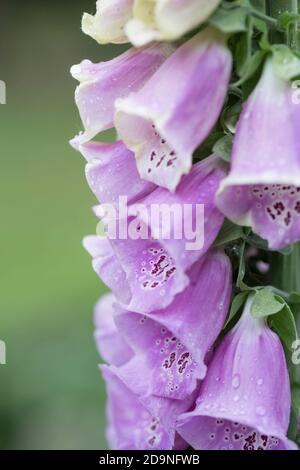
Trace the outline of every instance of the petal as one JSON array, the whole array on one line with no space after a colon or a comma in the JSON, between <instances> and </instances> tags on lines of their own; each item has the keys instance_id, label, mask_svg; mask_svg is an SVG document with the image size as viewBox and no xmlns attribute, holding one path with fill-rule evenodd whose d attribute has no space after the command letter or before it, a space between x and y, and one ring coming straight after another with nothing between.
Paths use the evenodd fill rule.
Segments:
<instances>
[{"instance_id":1,"label":"petal","mask_svg":"<svg viewBox=\"0 0 300 470\"><path fill-rule=\"evenodd\" d=\"M97 8L96 14L94 16L87 13L84 13L82 21L82 29L84 33L90 36L100 44L114 43L119 44L128 42L127 38L124 32L124 27L127 22L132 16L133 0L97 0L96 4Z\"/></svg>"},{"instance_id":2,"label":"petal","mask_svg":"<svg viewBox=\"0 0 300 470\"><path fill-rule=\"evenodd\" d=\"M177 38L192 30L198 25L205 22L207 19L217 7L221 0L158 0L156 11L156 19L159 30L162 32L163 37L172 39Z\"/></svg>"},{"instance_id":3,"label":"petal","mask_svg":"<svg viewBox=\"0 0 300 470\"><path fill-rule=\"evenodd\" d=\"M154 2L147 0L136 0L134 4L133 14L133 18L128 21L125 29L126 33L133 45L139 47L148 43L154 40L173 40L182 36L187 32L193 29L198 25L205 22L220 2L220 0L213 0L209 1L205 0L158 0Z\"/></svg>"},{"instance_id":4,"label":"petal","mask_svg":"<svg viewBox=\"0 0 300 470\"><path fill-rule=\"evenodd\" d=\"M261 80L247 102L241 115L238 126L233 148L231 170L227 178L222 182L217 197L217 205L227 217L239 224L252 226L253 230L263 238L268 240L270 249L279 249L300 239L300 142L299 138L300 130L300 108L293 99L293 90L289 83L275 76L271 58L266 64Z\"/></svg>"},{"instance_id":5,"label":"petal","mask_svg":"<svg viewBox=\"0 0 300 470\"><path fill-rule=\"evenodd\" d=\"M80 82L75 93L75 100L78 107L85 131L84 133L79 135L78 140L81 143L86 142L102 131L113 127L114 104L116 99L121 97L125 97L130 93L139 90L153 74L166 58L172 51L171 46L165 45L153 45L146 48L138 49L131 49L118 57L112 60L95 64L88 60L84 60L81 64L75 65L71 68L71 75Z\"/></svg>"},{"instance_id":6,"label":"petal","mask_svg":"<svg viewBox=\"0 0 300 470\"><path fill-rule=\"evenodd\" d=\"M124 237L110 237L110 242L116 256L126 274L132 296L129 303L124 304L127 310L142 313L147 313L167 307L173 300L175 295L183 291L189 282L186 274L193 264L205 254L215 239L223 222L223 216L215 206L214 201L215 193L219 184L225 173L222 162L214 156L193 166L191 173L183 179L175 194L171 194L166 190L159 188L135 205L136 216L129 217ZM136 229L133 235L130 231L133 223Z\"/></svg>"},{"instance_id":7,"label":"petal","mask_svg":"<svg viewBox=\"0 0 300 470\"><path fill-rule=\"evenodd\" d=\"M114 305L116 301L115 297L111 294L107 294L102 296L95 307L94 320L95 318L95 337L96 343L99 353L105 361L116 366L122 365L134 356L132 350L124 340L122 335L118 331L115 324L113 316L114 312Z\"/></svg>"},{"instance_id":8,"label":"petal","mask_svg":"<svg viewBox=\"0 0 300 470\"><path fill-rule=\"evenodd\" d=\"M126 303L130 301L130 290L127 282L126 275L123 270L122 267L115 256L111 246L107 239L96 236L88 236L84 238L83 243L84 247L93 258L93 267L95 271L102 280L116 295L118 301Z\"/></svg>"},{"instance_id":9,"label":"petal","mask_svg":"<svg viewBox=\"0 0 300 470\"><path fill-rule=\"evenodd\" d=\"M176 446L182 447L182 441L175 436L175 427L173 422L172 427L167 428L159 416L150 413L147 409L139 400L136 394L131 391L119 377L114 368L108 368L106 365L101 367L103 376L106 381L108 396L108 404L107 408L109 421L108 438L110 444L113 449L120 450L170 450ZM156 398L156 409L160 414L164 415L168 414L168 410L174 407L174 401Z\"/></svg>"},{"instance_id":10,"label":"petal","mask_svg":"<svg viewBox=\"0 0 300 470\"><path fill-rule=\"evenodd\" d=\"M190 444L194 449L205 450L298 450L297 446L291 441L284 437L279 438L277 437L261 433L254 429L237 421L232 421L204 416L198 417L195 413L195 417L189 418L187 422L182 428L182 434L186 436ZM190 417L194 414L190 412Z\"/></svg>"},{"instance_id":11,"label":"petal","mask_svg":"<svg viewBox=\"0 0 300 470\"><path fill-rule=\"evenodd\" d=\"M251 312L253 298L252 294L248 299L244 312L239 322L229 334L225 337L215 353L209 366L207 375L201 386L196 408L192 413L188 413L182 416L179 431L183 438L194 447L199 449L214 448L219 449L222 445L228 449L230 445L246 450L246 446L261 447L263 439L267 437L266 446L272 445L276 448L285 448L287 444L286 434L289 422L291 402L289 378L283 348L277 335L269 329L264 319L253 319ZM235 439L234 432L235 425L238 433L241 439ZM222 427L218 428L221 423Z\"/></svg>"},{"instance_id":12,"label":"petal","mask_svg":"<svg viewBox=\"0 0 300 470\"><path fill-rule=\"evenodd\" d=\"M111 244L115 255L118 259L126 275L127 281L130 287L131 296L130 300L126 302L122 302L126 309L137 312L150 312L156 309L165 307L171 303L175 295L183 290L188 284L188 279L185 273L182 269L178 269L169 253L156 241L150 239L146 240L133 240L129 238L125 240L111 240Z\"/></svg>"},{"instance_id":13,"label":"petal","mask_svg":"<svg viewBox=\"0 0 300 470\"><path fill-rule=\"evenodd\" d=\"M192 162L192 155L194 151L203 141L212 129L218 118L224 102L231 70L232 59L229 51L225 45L223 37L213 29L207 28L182 46L166 61L138 93L133 93L126 98L116 100L116 109L115 124L119 134L126 146L134 152L137 160L137 164L141 177L173 191L176 187L182 175L189 172Z\"/></svg>"},{"instance_id":14,"label":"petal","mask_svg":"<svg viewBox=\"0 0 300 470\"><path fill-rule=\"evenodd\" d=\"M223 326L227 313L232 289L231 268L230 261L222 251L212 251L190 271L190 284L183 293L177 295L172 304L164 310L153 312L147 315L137 314L116 309L116 324L137 355L142 355L149 374L148 387L145 393L179 399L187 398L197 387L197 379L203 379L206 373L205 356L217 338Z\"/></svg>"},{"instance_id":15,"label":"petal","mask_svg":"<svg viewBox=\"0 0 300 470\"><path fill-rule=\"evenodd\" d=\"M118 204L120 196L126 196L129 204L134 202L150 193L155 187L154 185L141 179L137 171L134 155L125 146L121 141L113 143L106 143L90 142L76 146L87 160L86 173L86 178L91 189L102 204Z\"/></svg>"},{"instance_id":16,"label":"petal","mask_svg":"<svg viewBox=\"0 0 300 470\"><path fill-rule=\"evenodd\" d=\"M186 270L208 250L214 241L222 225L224 218L215 205L215 194L220 183L226 174L223 162L213 155L192 166L190 173L183 177L174 195L164 188L158 188L147 196L143 201L143 210L137 210L139 219L148 225L153 238L159 240L161 245L167 250L175 261L177 267Z\"/></svg>"}]
</instances>

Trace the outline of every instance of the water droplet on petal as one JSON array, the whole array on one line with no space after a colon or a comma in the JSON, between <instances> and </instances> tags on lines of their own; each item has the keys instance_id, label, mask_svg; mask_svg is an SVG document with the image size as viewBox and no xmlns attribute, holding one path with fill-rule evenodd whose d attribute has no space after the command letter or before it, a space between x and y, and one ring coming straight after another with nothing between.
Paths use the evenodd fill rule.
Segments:
<instances>
[{"instance_id":1,"label":"water droplet on petal","mask_svg":"<svg viewBox=\"0 0 300 470\"><path fill-rule=\"evenodd\" d=\"M237 389L240 385L240 377L237 373L233 378L232 381L232 387Z\"/></svg>"},{"instance_id":2,"label":"water droplet on petal","mask_svg":"<svg viewBox=\"0 0 300 470\"><path fill-rule=\"evenodd\" d=\"M260 416L264 416L266 413L266 411L264 407L262 406L258 406L256 409L256 413Z\"/></svg>"}]
</instances>

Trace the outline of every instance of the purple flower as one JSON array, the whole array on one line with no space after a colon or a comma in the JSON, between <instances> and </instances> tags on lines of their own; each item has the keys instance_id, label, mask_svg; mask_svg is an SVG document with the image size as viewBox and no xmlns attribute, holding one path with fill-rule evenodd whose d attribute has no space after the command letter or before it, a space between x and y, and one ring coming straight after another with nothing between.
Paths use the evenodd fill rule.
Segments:
<instances>
[{"instance_id":1,"label":"purple flower","mask_svg":"<svg viewBox=\"0 0 300 470\"><path fill-rule=\"evenodd\" d=\"M108 428L107 436L110 446L114 449L127 449L131 450L140 449L185 449L187 445L180 436L176 434L175 426L178 415L190 409L195 398L195 393L185 400L173 400L152 396L145 397L141 401L139 393L142 384L132 389L127 386L122 374L125 371L135 370L136 359L132 350L125 341L123 336L114 323L115 298L109 293L98 302L95 312L95 323L96 329L95 333L96 343L101 356L109 363L110 367L102 365L101 368L103 376L106 382L108 398L107 408ZM144 378L146 374L139 372L139 379ZM126 377L131 374L127 372Z\"/></svg>"},{"instance_id":2,"label":"purple flower","mask_svg":"<svg viewBox=\"0 0 300 470\"><path fill-rule=\"evenodd\" d=\"M143 405L136 394L127 387L117 374L117 369L110 368L102 365L101 370L106 383L108 399L107 408L108 427L107 436L108 441L111 448L117 450L181 450L186 448L187 444L176 434L175 429L176 409L183 409L179 400L170 400L153 396L152 404L155 404L156 415L148 411L147 407Z\"/></svg>"},{"instance_id":3,"label":"purple flower","mask_svg":"<svg viewBox=\"0 0 300 470\"><path fill-rule=\"evenodd\" d=\"M293 98L293 91L289 83L276 75L271 58L266 63L262 77L246 104L240 118L234 143L232 157L231 170L228 176L222 183L217 198L217 204L224 214L233 221L242 225L252 226L255 233L268 240L270 249L277 250L300 239L300 107Z\"/></svg>"},{"instance_id":4,"label":"purple flower","mask_svg":"<svg viewBox=\"0 0 300 470\"><path fill-rule=\"evenodd\" d=\"M149 2L149 0L135 0L133 11L133 18L127 23L125 28L127 35L132 43L138 47L148 43L154 40L173 40L180 37L200 24L205 22L220 2L220 0L153 0Z\"/></svg>"},{"instance_id":5,"label":"purple flower","mask_svg":"<svg viewBox=\"0 0 300 470\"><path fill-rule=\"evenodd\" d=\"M258 450L294 449L298 447L286 438L289 421L291 403L290 386L288 373L283 349L280 341L276 334L270 330L263 318L255 319L251 313L251 307L253 300L252 294L248 299L241 319L229 334L225 337L216 351L209 365L207 375L201 386L199 396L195 410L182 416L178 430L184 439L195 449L234 450Z\"/></svg>"},{"instance_id":6,"label":"purple flower","mask_svg":"<svg viewBox=\"0 0 300 470\"><path fill-rule=\"evenodd\" d=\"M135 160L133 153L125 147L121 141L108 144L109 143L90 142L82 144L73 141L73 145L80 151L87 161L86 170L86 176L89 186L101 204L118 204L119 197L123 195L127 196L128 204L133 203L150 193L155 187L153 184L141 179L137 171Z\"/></svg>"},{"instance_id":7,"label":"purple flower","mask_svg":"<svg viewBox=\"0 0 300 470\"><path fill-rule=\"evenodd\" d=\"M159 69L139 92L131 94L125 98L116 100L116 109L115 124L120 136L127 147L135 153L137 164L141 177L173 191L179 182L182 175L189 172L192 164L192 154L208 135L218 118L224 102L231 70L231 55L224 42L224 38L213 29L207 28L180 47Z\"/></svg>"},{"instance_id":8,"label":"purple flower","mask_svg":"<svg viewBox=\"0 0 300 470\"><path fill-rule=\"evenodd\" d=\"M95 16L85 13L84 14L82 20L82 29L84 33L90 36L100 44L115 43L126 43L128 40L124 32L125 23L132 17L133 1L135 0L97 0L96 6L97 10Z\"/></svg>"},{"instance_id":9,"label":"purple flower","mask_svg":"<svg viewBox=\"0 0 300 470\"><path fill-rule=\"evenodd\" d=\"M225 174L223 163L217 158L213 156L194 165L190 174L184 177L175 194L161 188L156 189L134 206L136 215L129 218L130 227L134 226L136 237L130 236L106 240L95 237L87 237L84 243L86 248L94 258L93 265L95 270L102 279L113 291L118 299L128 310L141 313L146 313L166 307L173 301L175 295L183 291L189 282L187 272L195 262L201 258L208 250L214 241L223 223L223 216L215 206L214 201L215 193L220 182ZM161 217L148 217L153 207L160 211ZM180 236L176 238L176 231L181 230ZM165 217L162 209L166 209L167 213ZM165 221L169 215L168 223Z\"/></svg>"},{"instance_id":10,"label":"purple flower","mask_svg":"<svg viewBox=\"0 0 300 470\"><path fill-rule=\"evenodd\" d=\"M130 288L125 273L110 244L106 237L92 236L88 236L83 239L83 244L88 253L92 256L93 260L92 264L95 271L107 287L113 291L118 301L126 305L130 302L131 296Z\"/></svg>"},{"instance_id":11,"label":"purple flower","mask_svg":"<svg viewBox=\"0 0 300 470\"><path fill-rule=\"evenodd\" d=\"M124 364L133 357L134 354L132 350L119 333L115 324L113 314L114 316L114 305L117 299L110 293L101 297L97 304L96 304L94 317L95 327L95 337L97 348L101 357L107 362L116 366L120 366Z\"/></svg>"},{"instance_id":12,"label":"purple flower","mask_svg":"<svg viewBox=\"0 0 300 470\"><path fill-rule=\"evenodd\" d=\"M80 82L75 93L75 98L85 130L84 134L81 134L75 139L81 143L91 139L98 133L109 128L113 128L114 105L116 98L125 97L131 92L138 91L153 74L166 58L172 51L171 46L161 44L161 45L156 44L143 49L131 49L111 61L94 64L88 60L84 60L81 64L75 65L71 68L71 75Z\"/></svg>"},{"instance_id":13,"label":"purple flower","mask_svg":"<svg viewBox=\"0 0 300 470\"><path fill-rule=\"evenodd\" d=\"M182 293L178 294L170 306L163 310L146 315L126 311L117 307L115 321L118 328L137 356L135 366L141 370L147 370L142 379L145 388L143 395L152 395L175 399L184 399L189 397L196 388L198 379L203 379L206 373L205 358L221 331L226 317L231 295L232 282L230 261L222 251L212 250L193 267L189 274L190 284ZM127 374L127 383L132 389L136 389L136 378L131 374Z\"/></svg>"}]
</instances>

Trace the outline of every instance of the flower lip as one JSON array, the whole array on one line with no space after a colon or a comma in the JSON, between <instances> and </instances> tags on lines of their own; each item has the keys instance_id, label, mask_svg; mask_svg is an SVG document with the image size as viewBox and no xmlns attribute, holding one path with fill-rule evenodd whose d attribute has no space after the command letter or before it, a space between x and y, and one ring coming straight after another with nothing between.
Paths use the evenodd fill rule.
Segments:
<instances>
[{"instance_id":1,"label":"flower lip","mask_svg":"<svg viewBox=\"0 0 300 470\"><path fill-rule=\"evenodd\" d=\"M116 108L115 119L115 124L121 133L124 127L125 121L132 122L133 127L138 126L148 138L149 166L140 171L141 177L151 181L156 182L157 175L161 174L161 170L168 171L169 177L165 180L164 184L170 191L174 192L182 176L190 171L191 165L191 156L189 152L184 153L179 149L176 148L176 144L169 145L168 141L168 137L164 131L164 125L167 120L167 116L163 117L159 113L140 105L131 105L130 100L122 99L118 99L115 104ZM137 164L144 159L144 152L140 153L139 149L140 145L137 142L132 144L132 149L136 151ZM131 147L131 138L129 137L127 144ZM180 159L177 157L180 153Z\"/></svg>"},{"instance_id":2,"label":"flower lip","mask_svg":"<svg viewBox=\"0 0 300 470\"><path fill-rule=\"evenodd\" d=\"M226 413L212 412L202 414L197 411L183 413L178 419L178 423L177 430L181 436L197 449L196 441L191 441L192 437L186 431L186 423L190 426L194 426L199 429L205 430L207 434L203 440L203 444L202 450L293 450L298 450L298 446L284 435L280 432L273 432L260 426L253 427L253 424L243 417L238 416L234 419L227 418ZM219 434L223 435L221 440Z\"/></svg>"}]
</instances>

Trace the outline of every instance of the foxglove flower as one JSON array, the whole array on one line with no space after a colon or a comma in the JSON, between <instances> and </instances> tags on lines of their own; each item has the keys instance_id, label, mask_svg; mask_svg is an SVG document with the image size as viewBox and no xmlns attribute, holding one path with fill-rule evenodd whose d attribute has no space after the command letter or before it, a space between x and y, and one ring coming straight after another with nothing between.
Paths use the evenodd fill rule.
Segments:
<instances>
[{"instance_id":1,"label":"foxglove flower","mask_svg":"<svg viewBox=\"0 0 300 470\"><path fill-rule=\"evenodd\" d=\"M81 64L75 65L71 68L71 75L80 82L75 93L75 100L78 107L85 131L76 140L81 143L89 140L102 131L113 127L114 105L116 98L125 97L131 92L138 91L153 74L171 52L172 48L168 45L159 44L136 50L137 49L131 49L118 57L112 60L95 64L88 60L84 60Z\"/></svg>"},{"instance_id":2,"label":"foxglove flower","mask_svg":"<svg viewBox=\"0 0 300 470\"><path fill-rule=\"evenodd\" d=\"M157 397L148 397L141 401L138 394L138 387L134 390L130 390L122 378L121 371L125 368L130 369L131 365L134 367L135 360L133 351L125 341L123 336L116 326L114 320L114 314L116 301L112 294L106 294L98 303L95 310L95 324L96 328L95 335L96 343L101 356L109 363L110 367L102 365L101 369L107 386L108 398L107 410L108 426L107 436L111 447L115 449L128 449L132 450L139 449L183 449L188 446L176 433L175 428L176 420L179 414L190 409L196 394L183 401L166 399Z\"/></svg>"},{"instance_id":3,"label":"foxglove flower","mask_svg":"<svg viewBox=\"0 0 300 470\"><path fill-rule=\"evenodd\" d=\"M87 13L83 14L82 25L82 29L84 33L90 36L100 44L114 43L119 44L129 42L125 34L124 29L126 22L132 17L133 1L135 0L97 0L96 7L97 10L94 16Z\"/></svg>"},{"instance_id":4,"label":"foxglove flower","mask_svg":"<svg viewBox=\"0 0 300 470\"><path fill-rule=\"evenodd\" d=\"M153 414L148 411L147 407L143 405L136 394L128 388L124 382L119 377L115 370L106 366L101 366L102 373L106 383L108 399L107 408L108 429L107 433L107 437L110 447L115 450L181 450L186 448L187 444L175 433L175 426L176 410L184 409L179 400L170 400L157 397L153 397L152 403L155 404L155 409L157 413Z\"/></svg>"},{"instance_id":5,"label":"foxglove flower","mask_svg":"<svg viewBox=\"0 0 300 470\"><path fill-rule=\"evenodd\" d=\"M138 47L154 40L173 40L180 37L200 24L206 21L207 19L216 8L221 0L151 0L134 0L133 17L127 24L125 30L132 44Z\"/></svg>"},{"instance_id":6,"label":"foxglove flower","mask_svg":"<svg viewBox=\"0 0 300 470\"><path fill-rule=\"evenodd\" d=\"M125 195L129 204L134 203L151 192L155 187L153 184L141 179L137 171L134 155L131 151L126 148L124 144L120 141L113 143L108 143L90 142L82 144L77 143L76 138L73 142L73 146L80 151L87 161L86 170L86 176L89 186L101 204L118 204L120 196Z\"/></svg>"},{"instance_id":7,"label":"foxglove flower","mask_svg":"<svg viewBox=\"0 0 300 470\"><path fill-rule=\"evenodd\" d=\"M207 375L201 386L199 396L195 410L182 416L180 420L179 431L183 438L195 449L232 450L265 450L294 449L298 447L286 438L289 421L291 400L289 378L283 349L280 341L276 334L270 330L263 318L256 319L251 315L252 295L247 302L241 319L230 333L225 337L216 351L209 365Z\"/></svg>"},{"instance_id":8,"label":"foxglove flower","mask_svg":"<svg viewBox=\"0 0 300 470\"><path fill-rule=\"evenodd\" d=\"M293 91L289 83L276 76L271 58L266 64L260 81L245 106L239 121L233 148L231 170L227 178L222 182L217 197L217 204L226 216L238 224L251 226L256 234L269 241L269 248L277 250L300 239L300 107L293 98Z\"/></svg>"},{"instance_id":9,"label":"foxglove flower","mask_svg":"<svg viewBox=\"0 0 300 470\"><path fill-rule=\"evenodd\" d=\"M112 293L103 295L96 305L94 317L95 329L95 339L98 351L103 360L110 364L117 366L121 366L131 359L134 355L133 351L125 341L122 335L120 335L115 324L114 315L116 300Z\"/></svg>"},{"instance_id":10,"label":"foxglove flower","mask_svg":"<svg viewBox=\"0 0 300 470\"><path fill-rule=\"evenodd\" d=\"M231 55L225 44L223 36L212 28L207 28L179 48L171 57L167 59L159 69L139 92L131 94L125 98L116 100L115 124L119 134L126 146L135 153L138 169L142 178L174 191L182 175L188 173L192 164L192 155L194 151L208 135L218 118L224 102L231 70Z\"/></svg>"},{"instance_id":11,"label":"foxglove flower","mask_svg":"<svg viewBox=\"0 0 300 470\"><path fill-rule=\"evenodd\" d=\"M125 311L116 306L116 312L115 322L122 335L137 355L135 367L147 370L148 381L143 374L144 396L154 395L174 399L186 399L196 389L198 379L203 379L206 373L205 358L221 331L226 317L230 300L232 285L230 261L222 251L211 250L201 261L195 264L189 273L190 283L183 293L178 294L170 306L163 310L146 315ZM136 389L136 378L131 374L126 374L127 382L132 389Z\"/></svg>"},{"instance_id":12,"label":"foxglove flower","mask_svg":"<svg viewBox=\"0 0 300 470\"><path fill-rule=\"evenodd\" d=\"M87 237L84 243L86 248L93 257L93 267L105 283L112 289L118 300L128 310L140 313L146 313L167 307L173 300L175 295L183 291L189 283L187 272L195 262L201 258L208 250L214 241L223 223L223 216L215 206L214 199L216 190L225 173L223 163L217 158L213 156L194 165L190 174L184 177L175 194L171 193L164 189L158 188L134 206L135 216L128 217L128 233L133 226L135 232L129 236L104 239L97 237ZM158 217L154 217L152 212L153 207L157 208ZM167 213L164 217L163 208L167 208Z\"/></svg>"},{"instance_id":13,"label":"foxglove flower","mask_svg":"<svg viewBox=\"0 0 300 470\"><path fill-rule=\"evenodd\" d=\"M92 263L94 270L102 280L106 286L114 292L119 302L126 304L130 302L131 297L130 288L127 280L126 275L114 253L112 248L107 238L98 236L86 236L83 241L83 246L93 258L93 262Z\"/></svg>"}]
</instances>

